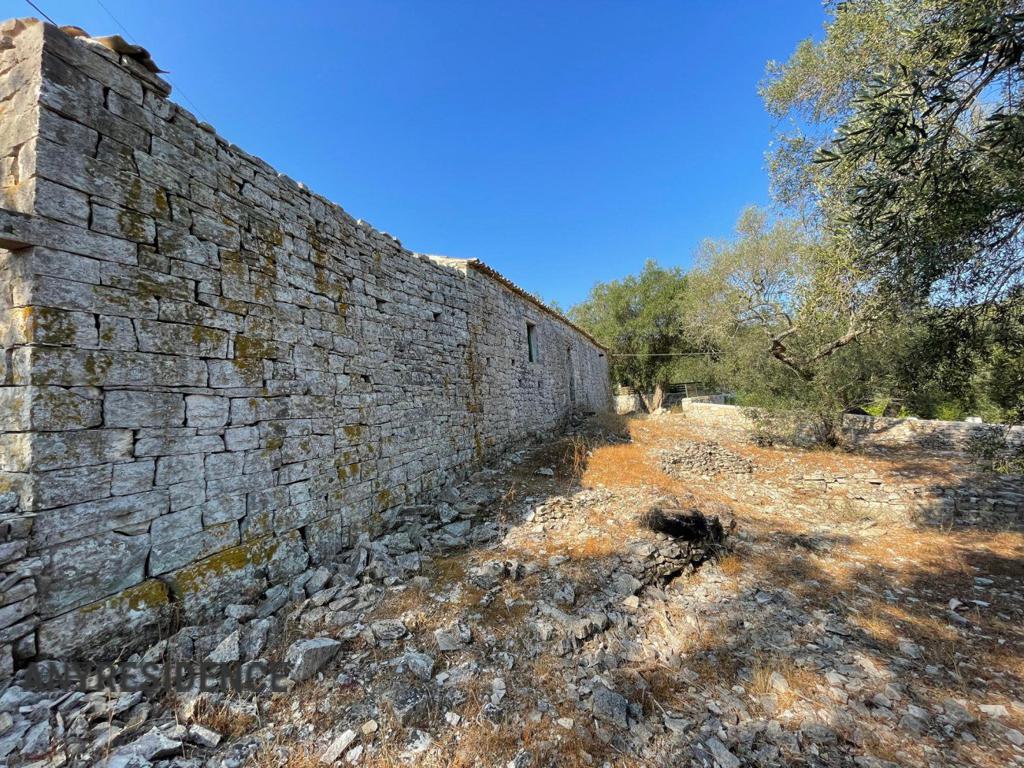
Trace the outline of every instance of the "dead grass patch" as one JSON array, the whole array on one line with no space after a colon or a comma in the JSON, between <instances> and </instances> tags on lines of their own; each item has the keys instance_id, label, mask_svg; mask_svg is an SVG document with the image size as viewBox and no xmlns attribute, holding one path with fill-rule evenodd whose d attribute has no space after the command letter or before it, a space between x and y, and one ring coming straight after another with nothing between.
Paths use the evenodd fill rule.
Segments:
<instances>
[{"instance_id":1,"label":"dead grass patch","mask_svg":"<svg viewBox=\"0 0 1024 768\"><path fill-rule=\"evenodd\" d=\"M775 695L779 709L786 709L801 699L813 701L819 682L819 677L816 673L798 666L790 659L784 656L763 654L758 656L752 669L749 693L759 697L771 694ZM780 675L783 681L778 681L775 675Z\"/></svg>"},{"instance_id":2,"label":"dead grass patch","mask_svg":"<svg viewBox=\"0 0 1024 768\"><path fill-rule=\"evenodd\" d=\"M257 718L239 711L226 703L212 704L205 698L201 698L193 713L192 722L217 732L228 739L237 738L252 730L257 723Z\"/></svg>"}]
</instances>

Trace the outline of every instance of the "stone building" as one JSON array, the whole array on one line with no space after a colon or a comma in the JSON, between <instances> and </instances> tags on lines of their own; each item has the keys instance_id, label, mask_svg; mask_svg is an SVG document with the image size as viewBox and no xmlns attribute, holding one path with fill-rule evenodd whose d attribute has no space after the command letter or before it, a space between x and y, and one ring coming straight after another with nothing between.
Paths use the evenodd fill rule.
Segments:
<instances>
[{"instance_id":1,"label":"stone building","mask_svg":"<svg viewBox=\"0 0 1024 768\"><path fill-rule=\"evenodd\" d=\"M574 409L601 410L610 402L606 353L593 339L480 262L419 255L234 146L168 99L170 87L133 58L31 19L0 24L0 273L3 349L0 371L0 674L32 657L100 656L157 630L172 611L184 622L210 618L224 605L287 579L345 546L342 531L371 528L382 513L424 498L500 451L561 424Z\"/></svg>"}]
</instances>

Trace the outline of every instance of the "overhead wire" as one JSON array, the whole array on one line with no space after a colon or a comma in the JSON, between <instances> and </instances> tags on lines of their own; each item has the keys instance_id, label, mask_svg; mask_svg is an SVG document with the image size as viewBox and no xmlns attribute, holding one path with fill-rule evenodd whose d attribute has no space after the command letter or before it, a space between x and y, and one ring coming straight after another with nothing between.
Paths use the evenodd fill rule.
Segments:
<instances>
[{"instance_id":1,"label":"overhead wire","mask_svg":"<svg viewBox=\"0 0 1024 768\"><path fill-rule=\"evenodd\" d=\"M165 74L161 74L162 79L166 80L172 87L189 105L203 122L210 122L197 105L184 90L170 80ZM101 0L96 0L97 5L103 10L124 33L131 42L137 45L141 45L125 26ZM56 21L32 0L24 0L28 5L48 21L55 26L60 26Z\"/></svg>"}]
</instances>

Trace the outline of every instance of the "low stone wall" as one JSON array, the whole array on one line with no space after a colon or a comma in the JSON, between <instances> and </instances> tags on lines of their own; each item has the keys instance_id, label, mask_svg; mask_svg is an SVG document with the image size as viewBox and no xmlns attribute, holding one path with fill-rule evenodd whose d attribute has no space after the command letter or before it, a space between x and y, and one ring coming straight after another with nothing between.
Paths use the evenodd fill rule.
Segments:
<instances>
[{"instance_id":1,"label":"low stone wall","mask_svg":"<svg viewBox=\"0 0 1024 768\"><path fill-rule=\"evenodd\" d=\"M717 466L713 450L706 451L705 462L696 462L699 474L714 473L722 487L731 487L738 495L763 494L782 504L807 503L816 509L847 510L929 523L983 524L1019 529L1024 527L1024 477L979 471L971 462L963 460L964 452L973 437L980 436L989 425L970 423L847 416L844 420L844 434L852 445L866 450L902 449L908 459L906 466L882 473L869 468L853 472L818 471L786 475L782 483L757 471L740 473L727 466ZM711 433L726 433L748 441L755 425L749 408L691 402L683 407L681 416ZM917 464L914 457L937 457L949 462L949 470L939 473ZM1022 437L1021 427L1010 429L1010 444L1018 444Z\"/></svg>"},{"instance_id":2,"label":"low stone wall","mask_svg":"<svg viewBox=\"0 0 1024 768\"><path fill-rule=\"evenodd\" d=\"M851 446L864 449L910 447L934 451L966 452L972 440L986 436L995 425L909 418L904 419L851 415L843 416L843 436ZM690 401L681 404L681 411L685 416L702 424L732 429L749 430L754 424L751 418L754 409L735 406ZM1012 426L1007 429L1007 439L1009 445L1024 445L1024 426Z\"/></svg>"},{"instance_id":3,"label":"low stone wall","mask_svg":"<svg viewBox=\"0 0 1024 768\"><path fill-rule=\"evenodd\" d=\"M791 485L834 511L846 509L878 515L888 513L898 518L906 518L933 524L995 525L1016 528L1024 526L1024 487L1019 477L991 475L972 475L958 477L945 482L937 480L922 484L915 473L909 472L886 476L871 471L852 473L819 472L797 475L790 478Z\"/></svg>"},{"instance_id":4,"label":"low stone wall","mask_svg":"<svg viewBox=\"0 0 1024 768\"><path fill-rule=\"evenodd\" d=\"M669 408L690 403L709 403L724 404L726 395L722 394L716 394L703 396L685 397L678 395L667 395L663 401L662 407ZM644 411L643 400L636 394L616 394L613 399L613 407L616 413L622 415Z\"/></svg>"},{"instance_id":5,"label":"low stone wall","mask_svg":"<svg viewBox=\"0 0 1024 768\"><path fill-rule=\"evenodd\" d=\"M352 531L373 526L383 513L432 493L508 447L562 424L574 409L604 410L610 403L606 353L586 335L479 263L418 255L226 141L167 98L170 88L132 60L33 20L0 24L0 204L0 308L4 352L0 362L0 675L33 656L101 655L157 631L171 614L195 622L335 554Z\"/></svg>"},{"instance_id":6,"label":"low stone wall","mask_svg":"<svg viewBox=\"0 0 1024 768\"><path fill-rule=\"evenodd\" d=\"M773 506L783 514L799 508L812 515L831 513L842 519L850 515L867 516L872 519L947 525L974 525L1010 529L1024 529L1024 481L1022 477L982 471L947 454L929 453L912 448L895 455L832 454L825 452L795 455L791 450L750 450L750 430L732 425L725 429L718 423L686 421L685 437L653 453L665 473L696 488L709 483L716 491L739 501ZM668 413L665 419L687 418Z\"/></svg>"},{"instance_id":7,"label":"low stone wall","mask_svg":"<svg viewBox=\"0 0 1024 768\"><path fill-rule=\"evenodd\" d=\"M636 394L616 394L613 399L613 409L616 414L623 415L643 411L644 407L641 398Z\"/></svg>"}]
</instances>

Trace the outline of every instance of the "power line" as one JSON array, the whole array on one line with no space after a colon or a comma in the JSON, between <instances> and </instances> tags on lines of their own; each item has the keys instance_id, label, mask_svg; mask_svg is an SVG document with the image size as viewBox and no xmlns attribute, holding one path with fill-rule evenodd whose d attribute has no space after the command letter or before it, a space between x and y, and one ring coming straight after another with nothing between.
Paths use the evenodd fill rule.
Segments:
<instances>
[{"instance_id":1,"label":"power line","mask_svg":"<svg viewBox=\"0 0 1024 768\"><path fill-rule=\"evenodd\" d=\"M609 352L608 355L619 357L682 357L693 356L698 357L711 356L715 353L707 352L688 352L666 353L653 353L649 354L643 353L629 353Z\"/></svg>"},{"instance_id":2,"label":"power line","mask_svg":"<svg viewBox=\"0 0 1024 768\"><path fill-rule=\"evenodd\" d=\"M176 85L167 77L162 77L173 87L192 108L203 121L209 123L209 121L196 104L183 89ZM102 9L106 13L134 44L141 45L125 26L110 10L101 0L96 0L96 2Z\"/></svg>"},{"instance_id":3,"label":"power line","mask_svg":"<svg viewBox=\"0 0 1024 768\"><path fill-rule=\"evenodd\" d=\"M199 117L205 122L209 123L209 121L196 104L183 89L173 83L169 78L164 75L162 79L166 80L182 97L192 108ZM125 34L134 44L142 46L125 26L110 10L101 0L96 0L96 2L101 8ZM48 21L55 26L60 26L55 20L44 11L32 0L25 0L34 10L40 14Z\"/></svg>"},{"instance_id":4,"label":"power line","mask_svg":"<svg viewBox=\"0 0 1024 768\"><path fill-rule=\"evenodd\" d=\"M57 23L31 0L25 0L28 5L30 6L52 24L58 27Z\"/></svg>"}]
</instances>

